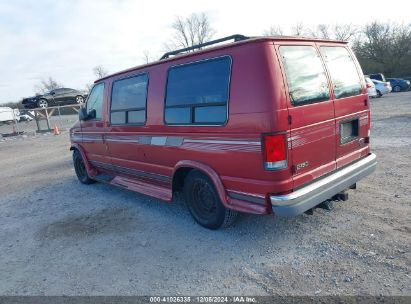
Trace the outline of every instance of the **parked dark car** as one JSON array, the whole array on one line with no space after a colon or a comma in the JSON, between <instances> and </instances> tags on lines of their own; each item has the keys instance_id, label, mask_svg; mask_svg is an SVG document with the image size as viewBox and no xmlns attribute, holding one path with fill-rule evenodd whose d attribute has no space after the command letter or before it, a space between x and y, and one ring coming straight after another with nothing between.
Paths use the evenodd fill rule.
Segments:
<instances>
[{"instance_id":1,"label":"parked dark car","mask_svg":"<svg viewBox=\"0 0 411 304\"><path fill-rule=\"evenodd\" d=\"M40 95L23 99L22 103L25 108L39 108L37 107L45 108L49 106L66 105L68 104L83 103L88 95L84 92L73 89L67 88L60 88L48 92L43 95Z\"/></svg>"},{"instance_id":2,"label":"parked dark car","mask_svg":"<svg viewBox=\"0 0 411 304\"><path fill-rule=\"evenodd\" d=\"M387 82L386 78L385 78L384 74L380 73L372 73L374 74L370 74L367 76L371 79L378 80L378 81Z\"/></svg>"},{"instance_id":3,"label":"parked dark car","mask_svg":"<svg viewBox=\"0 0 411 304\"><path fill-rule=\"evenodd\" d=\"M392 90L395 92L407 91L409 89L410 85L410 81L408 80L403 79L399 78L387 78L387 82L388 80L391 84Z\"/></svg>"}]
</instances>

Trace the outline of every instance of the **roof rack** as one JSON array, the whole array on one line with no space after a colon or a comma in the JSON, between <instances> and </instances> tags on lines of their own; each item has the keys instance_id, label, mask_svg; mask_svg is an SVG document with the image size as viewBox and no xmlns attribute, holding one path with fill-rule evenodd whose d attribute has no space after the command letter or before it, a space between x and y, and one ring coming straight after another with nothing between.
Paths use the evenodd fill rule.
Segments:
<instances>
[{"instance_id":1,"label":"roof rack","mask_svg":"<svg viewBox=\"0 0 411 304\"><path fill-rule=\"evenodd\" d=\"M237 34L218 39L199 44L189 47L172 51L166 53L159 59L162 60L166 59L173 55L176 55L180 53L202 48L203 47L208 46L226 41L230 40L234 40L234 42L248 39L249 37L243 35Z\"/></svg>"}]
</instances>

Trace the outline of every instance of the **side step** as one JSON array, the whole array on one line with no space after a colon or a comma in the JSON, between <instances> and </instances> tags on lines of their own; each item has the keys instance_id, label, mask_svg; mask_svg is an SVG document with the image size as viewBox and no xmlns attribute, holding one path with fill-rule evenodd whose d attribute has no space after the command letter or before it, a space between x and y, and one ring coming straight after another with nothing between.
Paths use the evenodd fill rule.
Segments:
<instances>
[{"instance_id":1,"label":"side step","mask_svg":"<svg viewBox=\"0 0 411 304\"><path fill-rule=\"evenodd\" d=\"M104 174L99 174L92 178L95 180L99 182L108 183L110 183L114 178L114 176L112 176Z\"/></svg>"},{"instance_id":2,"label":"side step","mask_svg":"<svg viewBox=\"0 0 411 304\"><path fill-rule=\"evenodd\" d=\"M111 180L110 184L124 188L129 190L147 195L163 200L168 201L172 201L172 192L171 187L166 187L158 185L149 184L142 181L124 177L120 176L116 176L115 178Z\"/></svg>"}]
</instances>

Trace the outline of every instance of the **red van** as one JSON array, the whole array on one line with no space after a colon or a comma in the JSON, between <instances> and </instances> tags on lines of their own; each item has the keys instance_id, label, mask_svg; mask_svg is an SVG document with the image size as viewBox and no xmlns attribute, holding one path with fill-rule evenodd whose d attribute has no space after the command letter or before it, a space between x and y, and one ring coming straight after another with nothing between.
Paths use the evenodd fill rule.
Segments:
<instances>
[{"instance_id":1,"label":"red van","mask_svg":"<svg viewBox=\"0 0 411 304\"><path fill-rule=\"evenodd\" d=\"M85 106L80 112L80 120L69 130L75 170L79 180L85 184L100 181L168 201L172 200L174 191L183 191L189 211L199 224L210 229L217 229L232 223L238 212L284 216L294 216L311 210L323 202L341 197L348 188L354 189L358 181L373 172L376 167L376 156L370 152L370 112L367 91L362 71L354 55L345 42L287 37L247 38L238 34L189 48L167 53L159 61L117 73L96 81ZM220 44L233 38L233 43Z\"/></svg>"}]
</instances>

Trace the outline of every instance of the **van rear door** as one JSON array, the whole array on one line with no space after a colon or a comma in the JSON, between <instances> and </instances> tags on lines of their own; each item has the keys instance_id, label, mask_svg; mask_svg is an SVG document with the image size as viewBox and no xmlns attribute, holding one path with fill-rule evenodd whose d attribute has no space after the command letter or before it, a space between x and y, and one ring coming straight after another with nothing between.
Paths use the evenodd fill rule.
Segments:
<instances>
[{"instance_id":1,"label":"van rear door","mask_svg":"<svg viewBox=\"0 0 411 304\"><path fill-rule=\"evenodd\" d=\"M344 45L329 44L320 46L321 53L326 63L326 66L331 78L336 122L336 165L338 169L368 154L369 152L369 133L369 112L368 95L364 83L364 77L360 68L352 52Z\"/></svg>"},{"instance_id":2,"label":"van rear door","mask_svg":"<svg viewBox=\"0 0 411 304\"><path fill-rule=\"evenodd\" d=\"M288 94L288 101L290 129L289 146L291 145L291 154L290 158L293 174L294 189L336 169L335 157L336 152L334 104L331 96L329 80L326 73L325 67L315 43L305 42L294 42L289 44L281 42L276 48L279 55Z\"/></svg>"}]
</instances>

